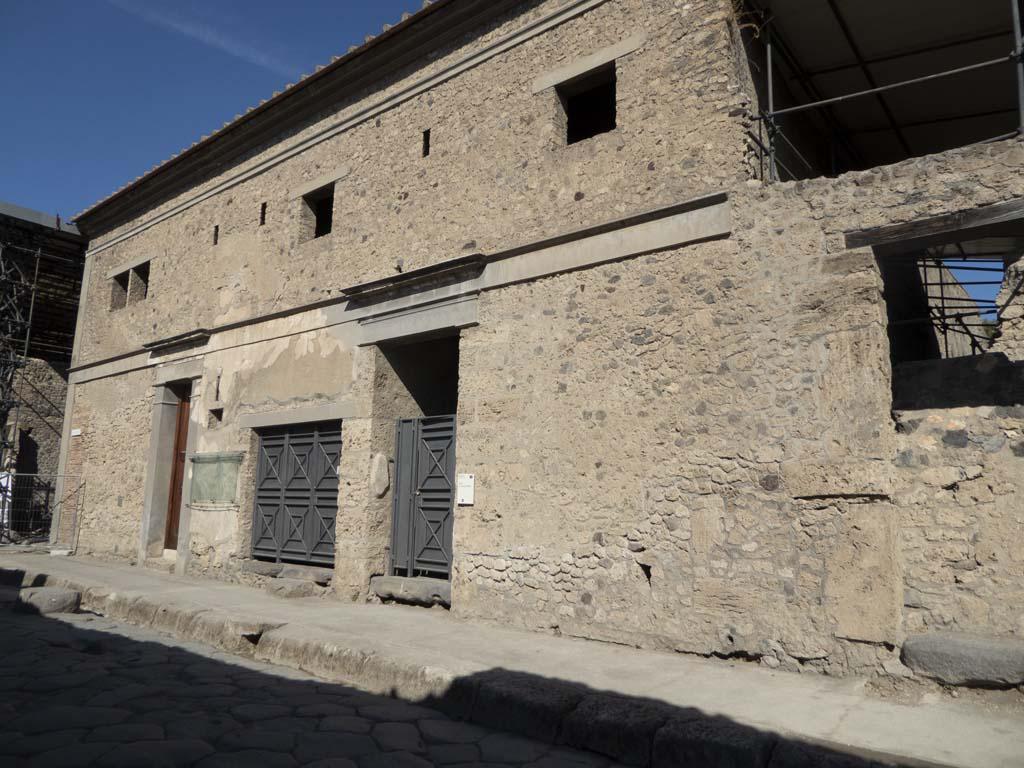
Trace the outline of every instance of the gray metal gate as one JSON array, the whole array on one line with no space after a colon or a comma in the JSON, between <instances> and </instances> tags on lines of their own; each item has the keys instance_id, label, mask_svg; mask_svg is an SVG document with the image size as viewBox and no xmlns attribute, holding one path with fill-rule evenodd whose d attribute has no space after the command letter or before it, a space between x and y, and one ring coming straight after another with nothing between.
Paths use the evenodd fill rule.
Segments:
<instances>
[{"instance_id":1,"label":"gray metal gate","mask_svg":"<svg viewBox=\"0 0 1024 768\"><path fill-rule=\"evenodd\" d=\"M392 572L398 575L448 578L451 572L455 457L455 416L437 416L418 419L403 419L398 422L396 438L396 478L392 538Z\"/></svg>"},{"instance_id":2,"label":"gray metal gate","mask_svg":"<svg viewBox=\"0 0 1024 768\"><path fill-rule=\"evenodd\" d=\"M322 565L334 565L335 522L337 511L339 479L338 470L341 452L341 426L337 421L272 428L260 431L253 524L253 554L256 558Z\"/></svg>"}]
</instances>

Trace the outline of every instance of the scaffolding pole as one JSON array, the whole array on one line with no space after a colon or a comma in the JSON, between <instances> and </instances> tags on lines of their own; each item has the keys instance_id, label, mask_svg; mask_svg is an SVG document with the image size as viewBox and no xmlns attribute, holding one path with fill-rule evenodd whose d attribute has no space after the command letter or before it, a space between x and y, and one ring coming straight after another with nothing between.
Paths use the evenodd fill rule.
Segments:
<instances>
[{"instance_id":1,"label":"scaffolding pole","mask_svg":"<svg viewBox=\"0 0 1024 768\"><path fill-rule=\"evenodd\" d=\"M1018 97L1018 133L1024 136L1024 45L1022 45L1022 34L1020 0L1010 0L1012 12L1014 41L1015 45L1014 54L1016 61L1016 70Z\"/></svg>"}]
</instances>

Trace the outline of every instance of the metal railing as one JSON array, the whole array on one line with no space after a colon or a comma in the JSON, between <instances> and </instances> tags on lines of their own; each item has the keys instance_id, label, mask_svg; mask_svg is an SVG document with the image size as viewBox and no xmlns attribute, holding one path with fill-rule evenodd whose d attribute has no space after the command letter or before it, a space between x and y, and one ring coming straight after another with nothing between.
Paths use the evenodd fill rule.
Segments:
<instances>
[{"instance_id":1,"label":"metal railing","mask_svg":"<svg viewBox=\"0 0 1024 768\"><path fill-rule=\"evenodd\" d=\"M781 117L812 110L826 113L830 106L850 100L873 96L881 100L881 95L892 90L959 75L977 70L1010 65L1015 69L1017 130L977 140L974 144L989 143L1024 135L1024 35L1019 0L1008 0L1011 13L1013 48L1006 55L891 83L878 84L858 51L834 0L826 0L849 43L854 48L858 63L871 85L869 88L828 98L816 98L809 102L783 108L776 108L774 73L774 64L777 54L791 60L793 56L773 32L770 14L758 8L758 13L764 20L767 67L767 107L754 117L757 127L757 134L747 133L759 157L761 180L769 182L781 181L779 170L784 171L792 180L802 177L788 168L779 160L779 143L783 141L812 176L815 169L784 133L780 124ZM892 127L896 131L909 154L909 149L897 123L884 101L879 101ZM798 69L797 73L804 82L809 78Z\"/></svg>"},{"instance_id":2,"label":"metal railing","mask_svg":"<svg viewBox=\"0 0 1024 768\"><path fill-rule=\"evenodd\" d=\"M70 475L11 473L0 473L0 544L30 544L50 541L54 532L65 545L73 546L79 513L84 499L84 483L79 475ZM54 519L60 520L60 530L55 532L51 529Z\"/></svg>"}]
</instances>

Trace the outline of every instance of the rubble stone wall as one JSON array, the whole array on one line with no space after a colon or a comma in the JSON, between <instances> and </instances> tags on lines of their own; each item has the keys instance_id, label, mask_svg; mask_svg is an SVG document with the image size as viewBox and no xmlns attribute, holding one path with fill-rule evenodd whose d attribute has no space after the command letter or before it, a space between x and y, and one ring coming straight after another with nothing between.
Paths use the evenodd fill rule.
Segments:
<instances>
[{"instance_id":1,"label":"rubble stone wall","mask_svg":"<svg viewBox=\"0 0 1024 768\"><path fill-rule=\"evenodd\" d=\"M29 357L17 372L14 385L16 396L20 404L17 416L19 434L18 463L17 467L20 472L52 476L57 473L67 385L67 373L62 366L47 360Z\"/></svg>"},{"instance_id":2,"label":"rubble stone wall","mask_svg":"<svg viewBox=\"0 0 1024 768\"><path fill-rule=\"evenodd\" d=\"M488 252L719 190L746 178L743 109L726 1L700 0L683 5L669 0L617 0L599 5L492 58L245 181L92 256L89 302L81 335L80 363L139 348L142 343L203 327L209 328L337 296L341 288L475 252ZM251 158L113 231L93 234L92 249L302 140L558 9L559 1L525 3L519 11L355 100L328 109L320 120L254 153ZM647 37L643 46L617 60L617 129L567 147L560 121L562 107L552 87L533 94L534 79L637 34ZM316 178L337 172L332 233L303 242L303 201L293 192ZM146 256L151 258L149 292L146 299L111 312L109 271ZM431 154L422 158L421 132L431 129ZM267 202L267 224L259 227L259 209ZM219 244L213 245L213 226L219 226Z\"/></svg>"}]
</instances>

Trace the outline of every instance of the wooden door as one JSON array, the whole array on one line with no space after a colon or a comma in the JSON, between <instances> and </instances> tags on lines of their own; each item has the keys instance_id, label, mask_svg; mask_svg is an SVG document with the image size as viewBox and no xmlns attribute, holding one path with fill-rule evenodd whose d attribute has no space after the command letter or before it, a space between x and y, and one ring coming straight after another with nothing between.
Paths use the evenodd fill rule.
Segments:
<instances>
[{"instance_id":1,"label":"wooden door","mask_svg":"<svg viewBox=\"0 0 1024 768\"><path fill-rule=\"evenodd\" d=\"M174 438L170 487L169 492L164 545L164 549L177 549L182 491L185 475L185 468L190 410L191 385L187 385L179 397Z\"/></svg>"}]
</instances>

